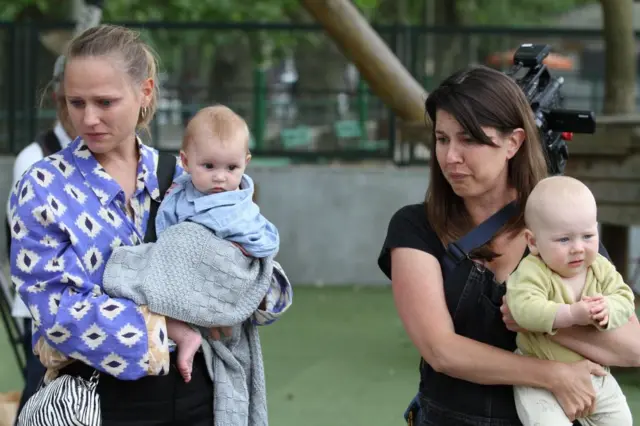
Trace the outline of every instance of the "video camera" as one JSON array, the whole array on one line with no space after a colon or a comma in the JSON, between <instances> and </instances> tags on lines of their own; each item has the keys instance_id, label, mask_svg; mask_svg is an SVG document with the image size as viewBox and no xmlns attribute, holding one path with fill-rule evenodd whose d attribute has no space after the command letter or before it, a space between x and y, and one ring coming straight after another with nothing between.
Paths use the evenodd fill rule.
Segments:
<instances>
[{"instance_id":1,"label":"video camera","mask_svg":"<svg viewBox=\"0 0 640 426\"><path fill-rule=\"evenodd\" d=\"M522 44L515 52L512 67L505 73L515 80L524 92L534 113L536 123L539 130L550 175L563 174L568 156L568 148L566 142L571 140L573 133L591 134L595 132L595 117L592 111L562 109L563 97L559 91L565 80L561 77L556 78L552 77L548 68L542 61L549 55L552 46L546 45ZM525 70L524 76L515 76Z\"/></svg>"}]
</instances>

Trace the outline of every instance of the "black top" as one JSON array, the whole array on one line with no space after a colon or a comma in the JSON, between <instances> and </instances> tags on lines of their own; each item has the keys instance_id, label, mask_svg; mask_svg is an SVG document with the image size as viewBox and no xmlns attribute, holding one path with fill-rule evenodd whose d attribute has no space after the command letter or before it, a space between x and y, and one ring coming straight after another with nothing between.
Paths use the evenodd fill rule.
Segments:
<instances>
[{"instance_id":1,"label":"black top","mask_svg":"<svg viewBox=\"0 0 640 426\"><path fill-rule=\"evenodd\" d=\"M459 379L437 372L422 359L420 366L420 405L428 412L429 424L447 425L491 425L510 426L520 425L515 408L512 386L494 386L482 385ZM495 282L493 274L486 268L479 269L473 261L462 260L453 271L449 271L443 284L447 307L453 321L456 334L510 351L515 350L515 333L508 331L502 321L499 309L501 299L505 292L505 286ZM431 254L442 264L445 248L429 224L426 213L426 203L406 205L396 212L390 221L386 238L378 259L379 266L386 276L391 277L391 249L403 247L416 249Z\"/></svg>"},{"instance_id":2,"label":"black top","mask_svg":"<svg viewBox=\"0 0 640 426\"><path fill-rule=\"evenodd\" d=\"M424 410L428 407L426 415L433 424L446 425L520 425L515 408L512 386L500 385L480 385L438 373L422 359L420 367L420 400ZM515 350L515 334L505 328L499 308L505 291L504 284L496 283L493 275L487 268L482 272L470 261L465 261L443 284L449 312L454 320L454 326L457 334L510 351ZM393 248L412 248L431 254L440 262L445 254L445 248L430 225L426 213L426 203L403 206L391 218L385 240L378 258L378 264L383 273L391 279L391 258L390 253ZM608 257L606 250L600 245L600 253ZM524 256L529 253L525 249ZM457 291L463 287L464 291Z\"/></svg>"},{"instance_id":3,"label":"black top","mask_svg":"<svg viewBox=\"0 0 640 426\"><path fill-rule=\"evenodd\" d=\"M399 209L392 217L388 226L387 234L380 254L378 258L378 266L387 277L391 280L391 260L390 253L393 248L411 248L426 252L432 255L439 260L445 255L445 248L430 225L427 216L425 203L407 205ZM610 257L605 247L600 242L599 249L599 253L610 260ZM523 258L529 253L528 247L523 254Z\"/></svg>"},{"instance_id":4,"label":"black top","mask_svg":"<svg viewBox=\"0 0 640 426\"><path fill-rule=\"evenodd\" d=\"M419 203L405 206L398 210L392 217L389 224L387 234L380 254L378 260L378 264L383 273L391 280L391 258L390 253L392 249L402 247L415 249L429 253L440 260L445 253L445 248L430 225L427 219L425 203Z\"/></svg>"}]
</instances>

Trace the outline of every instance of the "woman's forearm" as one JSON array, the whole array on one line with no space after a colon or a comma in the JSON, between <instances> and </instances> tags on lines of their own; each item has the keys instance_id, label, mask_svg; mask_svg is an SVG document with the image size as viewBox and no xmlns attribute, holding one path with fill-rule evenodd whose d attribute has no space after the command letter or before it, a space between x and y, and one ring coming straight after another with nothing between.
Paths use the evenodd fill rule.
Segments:
<instances>
[{"instance_id":1,"label":"woman's forearm","mask_svg":"<svg viewBox=\"0 0 640 426\"><path fill-rule=\"evenodd\" d=\"M471 339L454 334L444 342L433 367L438 371L453 377L484 385L514 385L535 387L548 389L553 380L552 368L549 368L553 362L515 354Z\"/></svg>"},{"instance_id":2,"label":"woman's forearm","mask_svg":"<svg viewBox=\"0 0 640 426\"><path fill-rule=\"evenodd\" d=\"M632 367L640 367L640 325L635 314L627 323L620 327L609 331L599 331L595 328L590 326L582 327L573 327L559 330L555 335L551 336L552 340L566 347L599 364L607 366Z\"/></svg>"}]
</instances>

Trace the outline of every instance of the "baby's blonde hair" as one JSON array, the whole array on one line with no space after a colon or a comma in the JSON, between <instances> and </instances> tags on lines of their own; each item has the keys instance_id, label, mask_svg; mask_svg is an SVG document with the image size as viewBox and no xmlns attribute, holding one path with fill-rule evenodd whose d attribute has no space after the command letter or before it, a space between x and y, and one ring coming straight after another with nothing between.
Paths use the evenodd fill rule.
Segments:
<instances>
[{"instance_id":1,"label":"baby's blonde hair","mask_svg":"<svg viewBox=\"0 0 640 426\"><path fill-rule=\"evenodd\" d=\"M189 122L185 130L182 143L182 150L186 151L188 147L198 133L204 131L209 133L212 139L222 143L229 142L234 142L239 140L245 144L245 149L249 154L249 143L250 133L248 125L244 119L228 107L221 105L214 105L199 110Z\"/></svg>"},{"instance_id":2,"label":"baby's blonde hair","mask_svg":"<svg viewBox=\"0 0 640 426\"><path fill-rule=\"evenodd\" d=\"M530 229L539 225L540 220L547 219L553 216L552 209L570 209L591 206L596 207L596 201L591 191L584 183L577 179L567 176L552 176L541 180L534 188L528 198L525 208L524 218L526 226Z\"/></svg>"}]
</instances>

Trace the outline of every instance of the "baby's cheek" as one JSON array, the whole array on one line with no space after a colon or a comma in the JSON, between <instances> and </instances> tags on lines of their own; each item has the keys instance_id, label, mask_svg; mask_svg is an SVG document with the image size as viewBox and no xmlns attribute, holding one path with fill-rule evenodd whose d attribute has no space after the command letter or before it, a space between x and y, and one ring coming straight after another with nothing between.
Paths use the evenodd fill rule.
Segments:
<instances>
[{"instance_id":1,"label":"baby's cheek","mask_svg":"<svg viewBox=\"0 0 640 426\"><path fill-rule=\"evenodd\" d=\"M547 251L547 259L542 259L553 269L560 267L566 263L566 256L564 252L556 248L552 248Z\"/></svg>"}]
</instances>

